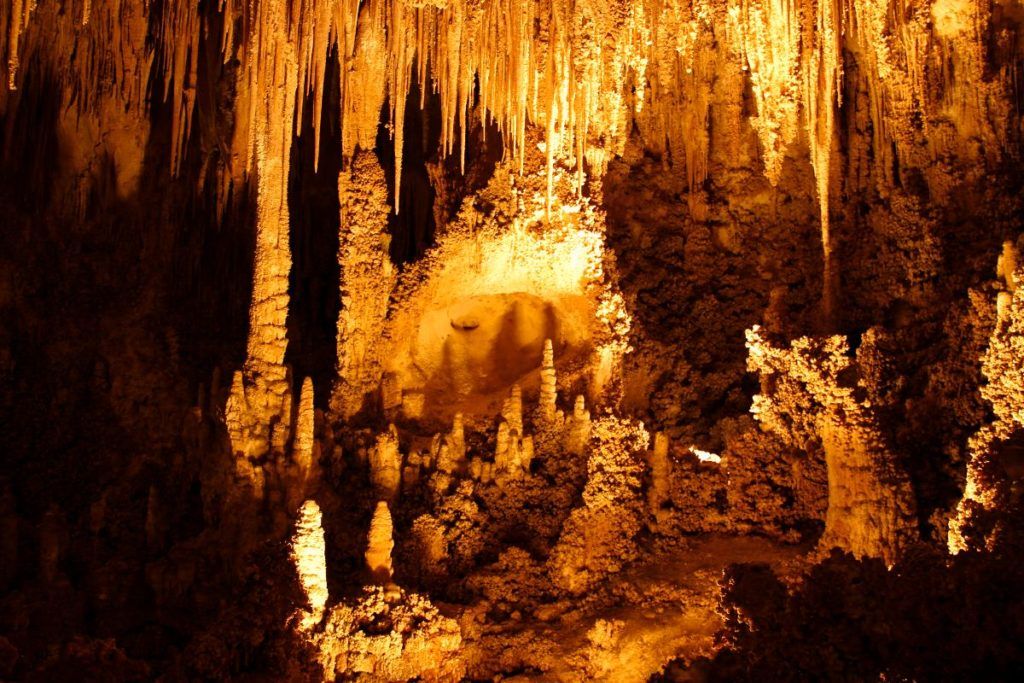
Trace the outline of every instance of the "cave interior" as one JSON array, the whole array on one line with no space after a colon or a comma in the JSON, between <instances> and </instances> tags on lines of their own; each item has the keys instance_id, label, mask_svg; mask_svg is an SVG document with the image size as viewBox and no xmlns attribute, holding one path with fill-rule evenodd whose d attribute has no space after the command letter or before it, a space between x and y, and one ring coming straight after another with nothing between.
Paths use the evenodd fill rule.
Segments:
<instances>
[{"instance_id":1,"label":"cave interior","mask_svg":"<svg viewBox=\"0 0 1024 683\"><path fill-rule=\"evenodd\" d=\"M1024 3L1007 0L0 0L0 552L0 681L592 681L1019 680L1024 673L1024 352Z\"/></svg>"}]
</instances>

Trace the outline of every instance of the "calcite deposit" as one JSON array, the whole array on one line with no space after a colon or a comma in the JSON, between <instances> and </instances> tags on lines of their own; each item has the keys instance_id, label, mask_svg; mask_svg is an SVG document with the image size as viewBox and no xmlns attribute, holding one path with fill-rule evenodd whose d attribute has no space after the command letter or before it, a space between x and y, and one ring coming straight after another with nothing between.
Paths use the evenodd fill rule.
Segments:
<instances>
[{"instance_id":1,"label":"calcite deposit","mask_svg":"<svg viewBox=\"0 0 1024 683\"><path fill-rule=\"evenodd\" d=\"M1008 0L0 0L0 626L0 680L572 681L727 680L1015 680L1024 666L1024 515L1024 187L1022 183L1024 4Z\"/></svg>"}]
</instances>

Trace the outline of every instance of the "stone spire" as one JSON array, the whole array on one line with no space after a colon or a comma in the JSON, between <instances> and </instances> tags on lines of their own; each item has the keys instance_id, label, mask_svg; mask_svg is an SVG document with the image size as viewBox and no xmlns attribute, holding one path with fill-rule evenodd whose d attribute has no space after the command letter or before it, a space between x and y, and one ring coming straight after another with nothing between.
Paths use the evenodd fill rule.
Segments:
<instances>
[{"instance_id":1,"label":"stone spire","mask_svg":"<svg viewBox=\"0 0 1024 683\"><path fill-rule=\"evenodd\" d=\"M370 526L365 557L367 567L375 583L383 585L390 583L392 575L393 525L391 514L388 505L385 501L378 501Z\"/></svg>"},{"instance_id":2,"label":"stone spire","mask_svg":"<svg viewBox=\"0 0 1024 683\"><path fill-rule=\"evenodd\" d=\"M293 458L302 473L306 474L311 470L312 466L314 443L314 406L313 402L314 394L312 379L307 377L303 382L300 394L295 439L293 449Z\"/></svg>"},{"instance_id":3,"label":"stone spire","mask_svg":"<svg viewBox=\"0 0 1024 683\"><path fill-rule=\"evenodd\" d=\"M546 339L544 345L542 364L540 372L540 389L538 413L542 420L547 423L553 422L555 418L557 397L556 374L554 363L553 344L551 339Z\"/></svg>"},{"instance_id":4,"label":"stone spire","mask_svg":"<svg viewBox=\"0 0 1024 683\"><path fill-rule=\"evenodd\" d=\"M291 545L291 557L297 571L299 582L306 596L309 610L302 620L302 626L307 629L319 623L323 615L328 596L326 565L325 537L322 525L322 512L314 500L306 500L300 509Z\"/></svg>"},{"instance_id":5,"label":"stone spire","mask_svg":"<svg viewBox=\"0 0 1024 683\"><path fill-rule=\"evenodd\" d=\"M501 413L502 417L508 424L510 430L518 436L522 436L523 430L522 403L522 394L520 384L515 384L512 388L509 397L504 403Z\"/></svg>"}]
</instances>

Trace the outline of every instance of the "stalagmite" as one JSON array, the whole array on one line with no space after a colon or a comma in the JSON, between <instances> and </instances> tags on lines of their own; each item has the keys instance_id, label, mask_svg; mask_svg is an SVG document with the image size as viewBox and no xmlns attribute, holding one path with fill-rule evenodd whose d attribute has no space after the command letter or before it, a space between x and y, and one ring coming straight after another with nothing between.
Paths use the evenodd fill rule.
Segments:
<instances>
[{"instance_id":1,"label":"stalagmite","mask_svg":"<svg viewBox=\"0 0 1024 683\"><path fill-rule=\"evenodd\" d=\"M231 387L225 408L225 422L231 443L235 452L241 452L246 439L246 432L245 417L248 411L245 388L242 372L237 370L233 374Z\"/></svg>"},{"instance_id":2,"label":"stalagmite","mask_svg":"<svg viewBox=\"0 0 1024 683\"><path fill-rule=\"evenodd\" d=\"M649 435L640 423L603 417L594 424L596 447L590 451L587 463L587 482L582 494L583 506L576 508L568 519L550 556L548 564L556 584L573 594L578 595L599 582L603 576L620 571L637 552L633 538L642 525L643 500L641 490L642 467L638 456L649 447Z\"/></svg>"},{"instance_id":3,"label":"stalagmite","mask_svg":"<svg viewBox=\"0 0 1024 683\"><path fill-rule=\"evenodd\" d=\"M376 497L386 501L394 501L398 493L401 480L402 458L399 448L399 439L397 430L394 425L389 425L388 431L378 435L374 446L369 452L370 476Z\"/></svg>"},{"instance_id":4,"label":"stalagmite","mask_svg":"<svg viewBox=\"0 0 1024 683\"><path fill-rule=\"evenodd\" d=\"M379 585L386 585L391 581L392 575L393 526L391 514L386 501L379 501L376 506L369 529L365 557L367 567L374 582Z\"/></svg>"},{"instance_id":5,"label":"stalagmite","mask_svg":"<svg viewBox=\"0 0 1024 683\"><path fill-rule=\"evenodd\" d=\"M512 388L509 396L504 403L501 414L511 431L518 435L523 434L522 401L522 395L520 386L516 383Z\"/></svg>"},{"instance_id":6,"label":"stalagmite","mask_svg":"<svg viewBox=\"0 0 1024 683\"><path fill-rule=\"evenodd\" d=\"M466 449L463 419L462 413L456 413L453 419L452 431L444 436L443 443L439 438L436 459L437 469L443 472L450 473L461 471L465 465Z\"/></svg>"},{"instance_id":7,"label":"stalagmite","mask_svg":"<svg viewBox=\"0 0 1024 683\"><path fill-rule=\"evenodd\" d=\"M1018 255L1015 242L1007 240L1003 243L1002 250L997 262L996 274L998 278L1002 279L1006 286L1007 290L1011 293L1015 291L1017 284L1017 275Z\"/></svg>"},{"instance_id":8,"label":"stalagmite","mask_svg":"<svg viewBox=\"0 0 1024 683\"><path fill-rule=\"evenodd\" d=\"M875 407L865 396L865 389L839 380L856 366L848 353L848 342L841 336L795 339L787 346L776 347L764 337L760 327L747 330L748 368L761 374L763 392L755 396L750 410L763 427L783 439L794 441L803 449L808 438L820 441L824 454L828 477L828 507L820 546L824 551L837 546L858 556L877 557L892 565L917 535L913 496L908 475L893 448L885 439Z\"/></svg>"},{"instance_id":9,"label":"stalagmite","mask_svg":"<svg viewBox=\"0 0 1024 683\"><path fill-rule=\"evenodd\" d=\"M546 425L556 425L558 413L556 404L557 396L556 371L554 365L554 357L552 339L545 339L540 374L541 381L539 403L537 411L538 418L537 422Z\"/></svg>"},{"instance_id":10,"label":"stalagmite","mask_svg":"<svg viewBox=\"0 0 1024 683\"><path fill-rule=\"evenodd\" d=\"M448 556L447 542L445 538L445 526L436 518L430 515L421 515L414 520L411 531L412 541L417 548L416 556L421 576L428 578L436 577L441 575Z\"/></svg>"},{"instance_id":11,"label":"stalagmite","mask_svg":"<svg viewBox=\"0 0 1024 683\"><path fill-rule=\"evenodd\" d=\"M314 397L312 379L307 377L303 382L301 389L296 422L295 439L293 450L293 459L303 477L308 476L313 466L313 461L315 441L314 436L314 408L313 401Z\"/></svg>"},{"instance_id":12,"label":"stalagmite","mask_svg":"<svg viewBox=\"0 0 1024 683\"><path fill-rule=\"evenodd\" d=\"M0 680L88 678L100 670L112 680L624 680L859 680L1012 679L1024 633L1016 592L1024 582L1024 265L1024 179L1024 4L1015 0L1 0L0 13L0 391L0 583ZM332 539L329 596L326 528Z\"/></svg>"},{"instance_id":13,"label":"stalagmite","mask_svg":"<svg viewBox=\"0 0 1024 683\"><path fill-rule=\"evenodd\" d=\"M590 413L586 410L584 397L580 394L576 399L572 415L566 421L564 436L564 447L566 451L575 455L582 455L589 441L591 428Z\"/></svg>"},{"instance_id":14,"label":"stalagmite","mask_svg":"<svg viewBox=\"0 0 1024 683\"><path fill-rule=\"evenodd\" d=\"M314 500L306 500L300 509L291 544L291 558L297 572L299 581L307 600L307 610L301 619L302 627L307 629L313 627L321 621L328 597L325 536L322 526L322 512Z\"/></svg>"},{"instance_id":15,"label":"stalagmite","mask_svg":"<svg viewBox=\"0 0 1024 683\"><path fill-rule=\"evenodd\" d=\"M499 425L496 437L495 457L494 462L496 467L500 472L510 468L512 459L515 455L514 436L508 423L503 421Z\"/></svg>"},{"instance_id":16,"label":"stalagmite","mask_svg":"<svg viewBox=\"0 0 1024 683\"><path fill-rule=\"evenodd\" d=\"M963 495L948 526L947 544L950 551L956 553L970 549L992 549L1002 541L1008 526L1008 511L1015 508L1008 503L1015 497L1021 474L1021 468L1018 441L1024 427L1024 369L1021 364L1021 355L1024 348L1024 288L1017 288L1012 291L998 291L997 318L981 360L981 371L986 381L980 388L981 395L992 411L995 419L983 425L969 438L967 446L968 457ZM999 261L1001 274L1006 280L1019 282L1024 275L1024 269L1018 267L1012 275L1006 270L1014 252L1005 243Z\"/></svg>"},{"instance_id":17,"label":"stalagmite","mask_svg":"<svg viewBox=\"0 0 1024 683\"><path fill-rule=\"evenodd\" d=\"M533 437L529 435L522 437L520 448L519 464L523 471L530 472L531 464L535 454L535 449Z\"/></svg>"},{"instance_id":18,"label":"stalagmite","mask_svg":"<svg viewBox=\"0 0 1024 683\"><path fill-rule=\"evenodd\" d=\"M298 59L285 3L280 0L266 0L252 7L251 26L244 47L246 54L261 56L264 61L246 60L240 78L249 98L249 134L247 159L256 179L256 242L246 361L243 369L247 410L242 415L241 420L250 434L233 448L251 457L260 457L270 449L281 450L288 438L290 429L291 397L288 372L283 362L287 345L288 279L291 266L289 213L287 195L291 145L298 84L296 79Z\"/></svg>"},{"instance_id":19,"label":"stalagmite","mask_svg":"<svg viewBox=\"0 0 1024 683\"><path fill-rule=\"evenodd\" d=\"M295 422L295 432L290 461L278 474L281 476L285 492L286 509L296 509L303 500L315 492L320 476L320 447L315 438L315 421L314 394L312 379L307 377L302 383Z\"/></svg>"},{"instance_id":20,"label":"stalagmite","mask_svg":"<svg viewBox=\"0 0 1024 683\"><path fill-rule=\"evenodd\" d=\"M420 479L422 465L421 456L417 453L412 453L408 456L405 467L402 470L402 490L406 492L410 491L419 483Z\"/></svg>"}]
</instances>

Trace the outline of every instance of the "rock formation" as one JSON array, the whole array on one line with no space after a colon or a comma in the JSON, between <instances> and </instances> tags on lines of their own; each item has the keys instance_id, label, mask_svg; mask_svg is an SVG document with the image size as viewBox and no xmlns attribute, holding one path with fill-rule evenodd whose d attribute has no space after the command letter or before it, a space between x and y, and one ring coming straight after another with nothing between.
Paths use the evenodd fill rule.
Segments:
<instances>
[{"instance_id":1,"label":"rock formation","mask_svg":"<svg viewBox=\"0 0 1024 683\"><path fill-rule=\"evenodd\" d=\"M337 345L338 379L334 389L333 407L341 416L350 417L363 408L369 396L373 395L382 380L381 357L371 334L382 325L387 312L388 300L395 283L392 265L388 255L389 239L386 232L388 217L387 189L383 171L374 154L366 151L356 155L347 171L341 173L338 183L341 212L341 232L338 260L341 275L340 288L341 310L338 317Z\"/></svg>"},{"instance_id":2,"label":"rock formation","mask_svg":"<svg viewBox=\"0 0 1024 683\"><path fill-rule=\"evenodd\" d=\"M578 395L575 400L573 412L565 421L564 438L564 447L566 452L576 455L582 455L590 439L591 433L591 423L590 414L585 407L585 400L582 395Z\"/></svg>"},{"instance_id":3,"label":"rock formation","mask_svg":"<svg viewBox=\"0 0 1024 683\"><path fill-rule=\"evenodd\" d=\"M1024 275L1022 270L1009 271L1010 265L1016 261L1014 245L1005 243L996 273L1002 280L997 296L1010 295L1010 303L998 309L996 323L986 351L982 358L981 370L988 382L980 388L981 395L990 406L995 418L991 423L985 424L969 439L966 480L962 498L957 507L957 513L950 522L948 544L952 552L991 547L1008 534L1007 512L1013 508L1014 490L1021 471L1019 448L1020 431L1024 426L1024 377L1020 363L1021 353L1024 349L1024 292L1015 285Z\"/></svg>"},{"instance_id":4,"label":"rock formation","mask_svg":"<svg viewBox=\"0 0 1024 683\"><path fill-rule=\"evenodd\" d=\"M309 629L319 623L323 616L328 597L325 536L322 526L322 512L315 501L307 500L299 510L299 516L295 523L295 530L291 544L291 557L298 575L299 582L307 600L306 611L301 620L302 628Z\"/></svg>"},{"instance_id":5,"label":"rock formation","mask_svg":"<svg viewBox=\"0 0 1024 683\"><path fill-rule=\"evenodd\" d=\"M1022 669L1024 482L1024 175L1024 7L1017 0L13 0L0 3L0 646L1 680L859 680L1014 680Z\"/></svg>"},{"instance_id":6,"label":"rock formation","mask_svg":"<svg viewBox=\"0 0 1024 683\"><path fill-rule=\"evenodd\" d=\"M386 585L390 582L392 575L393 526L391 514L386 501L379 501L374 511L368 534L365 556L366 565L374 582L381 586Z\"/></svg>"},{"instance_id":7,"label":"rock formation","mask_svg":"<svg viewBox=\"0 0 1024 683\"><path fill-rule=\"evenodd\" d=\"M587 465L587 482L583 492L583 507L575 509L567 521L557 544L553 550L550 562L553 581L571 593L577 595L594 586L604 577L621 570L625 564L636 556L635 537L642 523L641 474L640 454L648 448L649 436L641 424L606 418L594 423L594 445L590 452Z\"/></svg>"},{"instance_id":8,"label":"rock formation","mask_svg":"<svg viewBox=\"0 0 1024 683\"><path fill-rule=\"evenodd\" d=\"M669 500L670 479L672 474L671 463L669 456L669 441L667 436L661 432L654 434L653 448L647 455L651 475L650 485L647 492L647 505L649 514L655 519L655 527L660 518L662 505Z\"/></svg>"},{"instance_id":9,"label":"rock formation","mask_svg":"<svg viewBox=\"0 0 1024 683\"><path fill-rule=\"evenodd\" d=\"M535 421L543 428L549 425L557 429L560 425L560 415L557 408L557 385L553 346L552 339L546 339L544 343L542 362L540 372L540 393L537 410L537 417Z\"/></svg>"},{"instance_id":10,"label":"rock formation","mask_svg":"<svg viewBox=\"0 0 1024 683\"><path fill-rule=\"evenodd\" d=\"M378 435L369 455L371 483L378 498L387 501L393 501L398 493L401 480L402 458L399 448L399 442L398 433L394 425L390 425L387 431Z\"/></svg>"},{"instance_id":11,"label":"rock formation","mask_svg":"<svg viewBox=\"0 0 1024 683\"><path fill-rule=\"evenodd\" d=\"M773 347L756 326L748 332L749 367L761 376L763 393L755 396L751 411L765 428L789 439L818 439L822 445L828 470L828 510L821 547L838 546L858 556L879 557L892 564L915 536L914 501L908 478L891 446L885 443L869 401L858 399L857 386L848 382L850 364L846 342L841 336L819 339L803 338L793 341L788 348Z\"/></svg>"}]
</instances>

